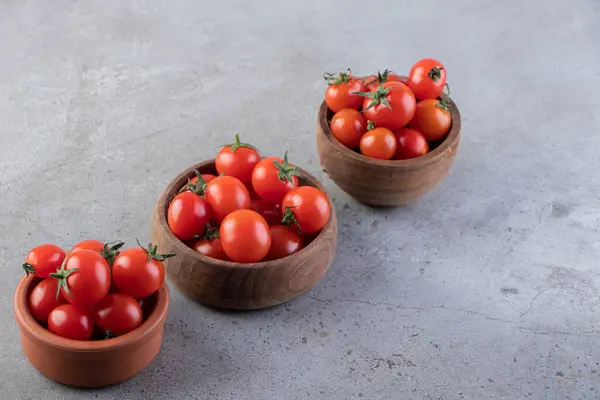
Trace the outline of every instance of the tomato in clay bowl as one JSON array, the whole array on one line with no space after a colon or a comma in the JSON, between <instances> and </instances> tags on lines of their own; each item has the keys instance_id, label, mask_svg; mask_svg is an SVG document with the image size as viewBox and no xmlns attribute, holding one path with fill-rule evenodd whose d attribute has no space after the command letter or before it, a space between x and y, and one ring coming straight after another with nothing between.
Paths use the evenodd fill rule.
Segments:
<instances>
[{"instance_id":1,"label":"tomato in clay bowl","mask_svg":"<svg viewBox=\"0 0 600 400\"><path fill-rule=\"evenodd\" d=\"M165 267L168 279L185 295L203 304L224 309L257 309L269 307L291 300L310 290L325 274L331 265L337 246L338 235L337 220L333 204L323 186L315 177L294 163L293 153L282 149L280 154L262 154L257 146L249 143L236 134L234 140L220 147L215 159L203 161L184 170L164 189L156 205L152 225L152 241L167 253L176 253L178 257L165 260ZM185 192L189 202L197 205L177 205ZM209 183L204 176L216 176ZM209 213L204 215L204 202Z\"/></svg>"},{"instance_id":2,"label":"tomato in clay bowl","mask_svg":"<svg viewBox=\"0 0 600 400\"><path fill-rule=\"evenodd\" d=\"M407 76L388 70L358 77L347 72L325 75L327 86L317 117L317 145L323 169L339 187L359 202L373 206L400 206L409 204L419 199L439 184L448 174L458 149L461 126L461 117L457 105L451 98L446 67L438 59L424 58L412 65ZM359 105L356 96L360 96L364 100ZM331 92L336 93L335 102L331 98ZM362 87L356 84L355 79L362 83Z\"/></svg>"}]
</instances>

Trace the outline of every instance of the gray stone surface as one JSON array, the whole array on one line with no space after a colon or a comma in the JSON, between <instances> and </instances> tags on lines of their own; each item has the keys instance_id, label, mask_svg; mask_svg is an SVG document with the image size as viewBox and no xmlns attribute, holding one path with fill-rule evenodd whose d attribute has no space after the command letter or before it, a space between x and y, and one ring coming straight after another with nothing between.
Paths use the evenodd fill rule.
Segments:
<instances>
[{"instance_id":1,"label":"gray stone surface","mask_svg":"<svg viewBox=\"0 0 600 400\"><path fill-rule=\"evenodd\" d=\"M0 260L6 271L0 285L1 399L361 399L600 399L600 342L600 234L600 96L600 4L597 0L561 1L305 1L23 1L0 1L0 246ZM143 374L124 384L98 391L79 391L56 384L40 376L22 355L11 300L25 252L38 243L50 241L67 247L84 238L147 240L151 209L161 189L180 169L212 155L214 147L230 139L235 130L269 154L280 154L288 147L292 159L320 177L331 192L340 218L340 251L328 276L306 296L284 306L252 313L222 313L196 305L173 291L163 351ZM454 97L464 116L463 138L456 162L448 178L420 202L402 209L376 210L355 203L320 172L314 136L315 114L323 93L322 72L351 68L359 74L387 68L406 73L413 62L428 55L445 62Z\"/></svg>"}]
</instances>

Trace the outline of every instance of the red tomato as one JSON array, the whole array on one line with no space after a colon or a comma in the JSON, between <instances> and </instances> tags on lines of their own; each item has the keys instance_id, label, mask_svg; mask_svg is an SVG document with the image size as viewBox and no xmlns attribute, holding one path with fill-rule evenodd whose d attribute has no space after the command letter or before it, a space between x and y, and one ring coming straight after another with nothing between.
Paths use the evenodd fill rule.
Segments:
<instances>
[{"instance_id":1,"label":"red tomato","mask_svg":"<svg viewBox=\"0 0 600 400\"><path fill-rule=\"evenodd\" d=\"M421 60L414 64L409 73L408 84L417 99L421 100L428 99L436 99L442 94L446 81L446 71L442 64L438 61L430 58L426 58Z\"/></svg>"},{"instance_id":2,"label":"red tomato","mask_svg":"<svg viewBox=\"0 0 600 400\"><path fill-rule=\"evenodd\" d=\"M269 203L261 199L253 199L251 202L251 209L259 214L266 220L269 225L276 225L281 223L281 214L280 205L273 203Z\"/></svg>"},{"instance_id":3,"label":"red tomato","mask_svg":"<svg viewBox=\"0 0 600 400\"><path fill-rule=\"evenodd\" d=\"M417 130L422 133L425 138L429 141L436 141L445 137L450 129L452 120L448 105L444 101L440 101L436 99L429 99L418 102L415 114L413 118L409 123L409 127Z\"/></svg>"},{"instance_id":4,"label":"red tomato","mask_svg":"<svg viewBox=\"0 0 600 400\"><path fill-rule=\"evenodd\" d=\"M219 231L217 228L211 228L213 227L207 229L207 231L203 238L197 240L192 244L191 248L209 257L222 260L229 260L222 247Z\"/></svg>"},{"instance_id":5,"label":"red tomato","mask_svg":"<svg viewBox=\"0 0 600 400\"><path fill-rule=\"evenodd\" d=\"M86 249L94 251L100 253L103 251L104 243L98 240L90 239L88 240L84 240L79 242L72 247L71 252L72 252L79 249Z\"/></svg>"},{"instance_id":6,"label":"red tomato","mask_svg":"<svg viewBox=\"0 0 600 400\"><path fill-rule=\"evenodd\" d=\"M43 322L47 322L48 316L52 310L60 305L68 303L58 290L58 281L54 279L50 278L49 279L45 279L40 282L34 287L29 296L29 309L33 317L37 320Z\"/></svg>"},{"instance_id":7,"label":"red tomato","mask_svg":"<svg viewBox=\"0 0 600 400\"><path fill-rule=\"evenodd\" d=\"M288 163L287 150L283 159L275 157L269 157L265 158L258 163L253 171L252 182L254 189L261 199L269 203L280 204L287 192L298 185L298 178L299 174L293 165Z\"/></svg>"},{"instance_id":8,"label":"red tomato","mask_svg":"<svg viewBox=\"0 0 600 400\"><path fill-rule=\"evenodd\" d=\"M97 326L109 336L118 336L136 329L142 322L143 318L142 309L138 301L131 296L123 293L110 293L101 302L96 305L94 313L94 320Z\"/></svg>"},{"instance_id":9,"label":"red tomato","mask_svg":"<svg viewBox=\"0 0 600 400\"><path fill-rule=\"evenodd\" d=\"M368 157L379 159L388 160L394 156L397 146L396 139L392 131L386 128L380 128L382 127L369 130L361 139L360 144L360 150L362 154ZM370 128L373 126L370 123Z\"/></svg>"},{"instance_id":10,"label":"red tomato","mask_svg":"<svg viewBox=\"0 0 600 400\"><path fill-rule=\"evenodd\" d=\"M115 257L119 254L119 250L125 243L121 241L115 241L106 243L96 240L90 239L92 240L84 240L76 244L71 250L71 252L82 249L86 249L94 251L100 253L107 261L111 266Z\"/></svg>"},{"instance_id":11,"label":"red tomato","mask_svg":"<svg viewBox=\"0 0 600 400\"><path fill-rule=\"evenodd\" d=\"M285 197L282 203L283 221L285 225L293 223L297 224L303 233L310 234L320 231L326 224L330 217L331 210L329 201L326 195L318 189L310 186L303 186L291 190Z\"/></svg>"},{"instance_id":12,"label":"red tomato","mask_svg":"<svg viewBox=\"0 0 600 400\"><path fill-rule=\"evenodd\" d=\"M203 194L207 184L208 183L213 180L216 176L212 174L200 174L200 171L194 170L196 176L188 179L188 183L181 188L180 193L186 190L190 190L195 192L200 195Z\"/></svg>"},{"instance_id":13,"label":"red tomato","mask_svg":"<svg viewBox=\"0 0 600 400\"><path fill-rule=\"evenodd\" d=\"M48 330L55 334L69 339L80 340L88 340L92 335L94 327L93 320L89 313L79 310L71 304L65 304L57 307L48 315Z\"/></svg>"},{"instance_id":14,"label":"red tomato","mask_svg":"<svg viewBox=\"0 0 600 400\"><path fill-rule=\"evenodd\" d=\"M366 80L366 91L375 91L378 87L381 84L394 81L399 82L403 82L403 79L397 74L393 73L386 69L383 73L378 73L377 75L373 75Z\"/></svg>"},{"instance_id":15,"label":"red tomato","mask_svg":"<svg viewBox=\"0 0 600 400\"><path fill-rule=\"evenodd\" d=\"M61 292L68 302L79 309L88 311L108 294L111 283L111 272L107 261L98 253L94 251L86 249L82 249L70 253L66 259L63 267L55 273L51 274L50 276L59 280L58 284L61 288Z\"/></svg>"},{"instance_id":16,"label":"red tomato","mask_svg":"<svg viewBox=\"0 0 600 400\"><path fill-rule=\"evenodd\" d=\"M423 135L419 131L409 128L402 128L394 133L397 143L397 147L394 159L401 160L413 158L421 156L425 154L429 151L429 146L427 141Z\"/></svg>"},{"instance_id":17,"label":"red tomato","mask_svg":"<svg viewBox=\"0 0 600 400\"><path fill-rule=\"evenodd\" d=\"M210 204L212 212L212 219L215 224L219 225L228 214L236 210L250 208L250 196L247 189L239 179L229 176L219 176L213 180L207 185L205 193L206 201Z\"/></svg>"},{"instance_id":18,"label":"red tomato","mask_svg":"<svg viewBox=\"0 0 600 400\"><path fill-rule=\"evenodd\" d=\"M286 257L302 249L304 245L302 239L298 233L298 230L294 227L290 227L282 225L270 226L271 244L268 252L264 259L264 261L274 260Z\"/></svg>"},{"instance_id":19,"label":"red tomato","mask_svg":"<svg viewBox=\"0 0 600 400\"><path fill-rule=\"evenodd\" d=\"M195 235L203 235L205 231L206 225L210 220L211 214L211 210L208 202L199 195L192 191L185 191L175 196L169 205L167 216L168 226L176 237L183 241L193 240Z\"/></svg>"},{"instance_id":20,"label":"red tomato","mask_svg":"<svg viewBox=\"0 0 600 400\"><path fill-rule=\"evenodd\" d=\"M22 266L27 275L31 273L40 278L48 278L50 274L56 272L63 262L66 256L64 251L58 246L51 244L43 244L32 249L26 256L25 262Z\"/></svg>"},{"instance_id":21,"label":"red tomato","mask_svg":"<svg viewBox=\"0 0 600 400\"><path fill-rule=\"evenodd\" d=\"M363 113L366 119L374 122L377 127L387 128L393 131L405 126L412 118L415 112L416 102L414 95L408 86L400 82L388 82L380 86L376 91L363 93L361 94L365 97L363 105Z\"/></svg>"},{"instance_id":22,"label":"red tomato","mask_svg":"<svg viewBox=\"0 0 600 400\"><path fill-rule=\"evenodd\" d=\"M220 228L220 236L223 249L229 258L235 262L246 263L257 262L261 260L265 257L269 250L271 242L271 237L268 225L264 218L254 211L250 210L237 210L228 215L224 220Z\"/></svg>"},{"instance_id":23,"label":"red tomato","mask_svg":"<svg viewBox=\"0 0 600 400\"><path fill-rule=\"evenodd\" d=\"M362 113L354 109L342 109L335 114L331 120L330 127L332 134L345 146L351 149L355 149L359 146L361 137L367 130L367 122Z\"/></svg>"},{"instance_id":24,"label":"red tomato","mask_svg":"<svg viewBox=\"0 0 600 400\"><path fill-rule=\"evenodd\" d=\"M325 95L325 101L327 105L333 112L337 112L345 108L359 109L363 101L361 96L354 94L356 92L361 92L365 90L363 82L359 79L354 77L348 73L341 73L336 77L332 74L325 74L324 77L328 82L329 85L326 90Z\"/></svg>"},{"instance_id":25,"label":"red tomato","mask_svg":"<svg viewBox=\"0 0 600 400\"><path fill-rule=\"evenodd\" d=\"M250 183L252 178L252 172L255 166L260 160L260 155L257 149L252 145L240 142L239 134L235 133L235 143L226 145L220 150L216 157L215 163L217 172L221 174L235 177L245 184Z\"/></svg>"}]
</instances>

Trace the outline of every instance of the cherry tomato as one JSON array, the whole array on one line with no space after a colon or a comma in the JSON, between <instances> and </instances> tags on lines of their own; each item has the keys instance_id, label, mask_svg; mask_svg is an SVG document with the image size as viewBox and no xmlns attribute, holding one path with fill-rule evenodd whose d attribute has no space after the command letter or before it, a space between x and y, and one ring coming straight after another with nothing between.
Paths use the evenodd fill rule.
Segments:
<instances>
[{"instance_id":1,"label":"cherry tomato","mask_svg":"<svg viewBox=\"0 0 600 400\"><path fill-rule=\"evenodd\" d=\"M43 322L47 322L48 316L52 310L60 305L68 303L59 291L57 300L58 282L56 279L48 278L50 279L45 279L40 282L34 287L29 296L29 309L33 317L37 320Z\"/></svg>"},{"instance_id":2,"label":"cherry tomato","mask_svg":"<svg viewBox=\"0 0 600 400\"><path fill-rule=\"evenodd\" d=\"M213 180L216 176L212 174L201 174L197 171L194 171L197 175L188 179L188 183L181 188L180 192L187 190L195 191L198 194L202 195L204 192L207 183Z\"/></svg>"},{"instance_id":3,"label":"cherry tomato","mask_svg":"<svg viewBox=\"0 0 600 400\"><path fill-rule=\"evenodd\" d=\"M59 280L58 284L61 288L61 292L68 302L79 309L88 311L108 294L111 283L111 272L107 261L98 253L94 251L86 249L82 249L70 253L66 259L63 268L52 274L50 276Z\"/></svg>"},{"instance_id":4,"label":"cherry tomato","mask_svg":"<svg viewBox=\"0 0 600 400\"><path fill-rule=\"evenodd\" d=\"M65 304L57 307L48 315L48 330L55 334L69 339L80 340L88 340L92 335L94 327L93 320L90 314L84 311L79 310L71 304Z\"/></svg>"},{"instance_id":5,"label":"cherry tomato","mask_svg":"<svg viewBox=\"0 0 600 400\"><path fill-rule=\"evenodd\" d=\"M47 278L59 268L65 259L65 252L58 246L51 244L43 244L32 249L26 256L25 262L22 266L28 276L31 273L42 279Z\"/></svg>"},{"instance_id":6,"label":"cherry tomato","mask_svg":"<svg viewBox=\"0 0 600 400\"><path fill-rule=\"evenodd\" d=\"M99 253L108 261L110 266L118 254L120 249L125 243L121 241L116 241L105 243L98 240L89 239L91 240L84 240L76 244L71 250L71 252L82 249L86 249L94 251Z\"/></svg>"},{"instance_id":7,"label":"cherry tomato","mask_svg":"<svg viewBox=\"0 0 600 400\"><path fill-rule=\"evenodd\" d=\"M452 120L447 103L434 99L428 99L419 102L417 105L415 114L413 118L409 123L409 127L417 130L422 133L425 138L429 141L436 141L441 139L446 136L451 126Z\"/></svg>"},{"instance_id":8,"label":"cherry tomato","mask_svg":"<svg viewBox=\"0 0 600 400\"><path fill-rule=\"evenodd\" d=\"M219 176L213 180L207 185L205 193L206 201L210 204L212 212L212 219L215 224L219 225L228 214L236 210L250 208L250 196L247 189L239 179L229 176Z\"/></svg>"},{"instance_id":9,"label":"cherry tomato","mask_svg":"<svg viewBox=\"0 0 600 400\"><path fill-rule=\"evenodd\" d=\"M446 83L446 71L442 64L438 61L430 58L426 58L421 60L414 64L409 73L408 84L417 99L421 100L428 99L435 99L440 97Z\"/></svg>"},{"instance_id":10,"label":"cherry tomato","mask_svg":"<svg viewBox=\"0 0 600 400\"><path fill-rule=\"evenodd\" d=\"M207 231L203 238L197 240L192 244L191 248L209 257L222 260L229 260L222 247L222 246L218 229L210 227Z\"/></svg>"},{"instance_id":11,"label":"cherry tomato","mask_svg":"<svg viewBox=\"0 0 600 400\"><path fill-rule=\"evenodd\" d=\"M271 242L271 237L268 225L264 218L254 211L250 210L237 210L228 215L224 220L220 228L220 236L223 249L229 258L235 262L246 263L257 262L261 260L265 257L269 250Z\"/></svg>"},{"instance_id":12,"label":"cherry tomato","mask_svg":"<svg viewBox=\"0 0 600 400\"><path fill-rule=\"evenodd\" d=\"M258 163L253 171L252 182L254 189L261 199L269 203L280 204L283 198L287 192L298 185L298 178L299 174L293 165L288 163L287 152L286 152L283 159L276 157L269 157L265 158Z\"/></svg>"},{"instance_id":13,"label":"cherry tomato","mask_svg":"<svg viewBox=\"0 0 600 400\"><path fill-rule=\"evenodd\" d=\"M259 214L266 220L269 225L277 225L281 223L281 213L280 204L269 203L261 199L253 199L251 202L251 209Z\"/></svg>"},{"instance_id":14,"label":"cherry tomato","mask_svg":"<svg viewBox=\"0 0 600 400\"><path fill-rule=\"evenodd\" d=\"M387 128L393 131L405 126L412 118L415 112L416 106L416 101L414 95L408 86L400 82L387 82L378 88L376 91L363 93L364 98L363 109L363 113L366 119L374 122L377 127Z\"/></svg>"},{"instance_id":15,"label":"cherry tomato","mask_svg":"<svg viewBox=\"0 0 600 400\"><path fill-rule=\"evenodd\" d=\"M325 78L328 82L329 85L325 92L325 101L327 105L333 112L337 112L345 108L359 109L363 102L363 98L353 93L358 92L363 92L365 89L363 82L359 79L354 77L348 73L340 73L337 77L333 74L325 74Z\"/></svg>"},{"instance_id":16,"label":"cherry tomato","mask_svg":"<svg viewBox=\"0 0 600 400\"><path fill-rule=\"evenodd\" d=\"M330 204L326 195L318 189L310 186L301 186L293 189L286 195L282 202L283 222L285 224L296 223L304 234L311 234L320 231L326 224L330 218L331 210Z\"/></svg>"},{"instance_id":17,"label":"cherry tomato","mask_svg":"<svg viewBox=\"0 0 600 400\"><path fill-rule=\"evenodd\" d=\"M128 294L120 293L110 293L101 302L96 305L94 313L94 320L97 326L105 332L115 336L121 335L136 329L142 323L143 317L142 309L138 301Z\"/></svg>"},{"instance_id":18,"label":"cherry tomato","mask_svg":"<svg viewBox=\"0 0 600 400\"><path fill-rule=\"evenodd\" d=\"M331 120L330 127L332 134L345 146L351 149L355 149L359 147L361 137L367 130L367 122L362 113L354 109L342 109L335 114Z\"/></svg>"},{"instance_id":19,"label":"cherry tomato","mask_svg":"<svg viewBox=\"0 0 600 400\"><path fill-rule=\"evenodd\" d=\"M150 243L147 250L141 247L127 249L121 252L116 258L112 268L112 273L114 282L120 292L130 295L136 298L143 298L154 294L160 287L164 280L165 272L163 261L168 258L176 255L174 254L159 254L157 246Z\"/></svg>"},{"instance_id":20,"label":"cherry tomato","mask_svg":"<svg viewBox=\"0 0 600 400\"><path fill-rule=\"evenodd\" d=\"M71 252L72 252L79 249L86 249L94 251L100 253L103 251L104 243L98 240L90 239L88 240L84 240L79 242L72 247Z\"/></svg>"},{"instance_id":21,"label":"cherry tomato","mask_svg":"<svg viewBox=\"0 0 600 400\"><path fill-rule=\"evenodd\" d=\"M402 128L395 132L397 147L394 158L398 160L408 159L418 157L426 154L429 150L429 146L427 141L423 135L419 131L409 128Z\"/></svg>"},{"instance_id":22,"label":"cherry tomato","mask_svg":"<svg viewBox=\"0 0 600 400\"><path fill-rule=\"evenodd\" d=\"M396 139L392 131L386 128L378 127L380 128L373 128L373 126L370 122L369 127L374 129L369 130L361 139L360 144L360 150L362 154L368 157L385 160L391 159L395 154L397 146Z\"/></svg>"},{"instance_id":23,"label":"cherry tomato","mask_svg":"<svg viewBox=\"0 0 600 400\"><path fill-rule=\"evenodd\" d=\"M235 134L235 142L227 145L220 150L216 157L215 162L217 173L235 177L245 184L250 183L252 178L252 172L255 166L260 160L260 155L257 149L252 145L241 142L238 134Z\"/></svg>"},{"instance_id":24,"label":"cherry tomato","mask_svg":"<svg viewBox=\"0 0 600 400\"><path fill-rule=\"evenodd\" d=\"M175 196L169 205L167 216L168 226L176 237L183 241L192 240L195 235L204 235L206 225L210 220L211 214L211 210L208 202L195 192L191 191L184 191Z\"/></svg>"},{"instance_id":25,"label":"cherry tomato","mask_svg":"<svg viewBox=\"0 0 600 400\"><path fill-rule=\"evenodd\" d=\"M366 79L366 91L374 91L378 88L379 84L381 84L394 81L399 82L403 82L403 79L397 74L393 73L386 69L383 73L378 73L377 75L373 75Z\"/></svg>"},{"instance_id":26,"label":"cherry tomato","mask_svg":"<svg viewBox=\"0 0 600 400\"><path fill-rule=\"evenodd\" d=\"M264 259L264 261L274 260L286 257L302 249L304 245L302 239L298 233L298 230L294 227L290 227L282 225L273 225L275 226L270 226L271 244L268 252Z\"/></svg>"}]
</instances>

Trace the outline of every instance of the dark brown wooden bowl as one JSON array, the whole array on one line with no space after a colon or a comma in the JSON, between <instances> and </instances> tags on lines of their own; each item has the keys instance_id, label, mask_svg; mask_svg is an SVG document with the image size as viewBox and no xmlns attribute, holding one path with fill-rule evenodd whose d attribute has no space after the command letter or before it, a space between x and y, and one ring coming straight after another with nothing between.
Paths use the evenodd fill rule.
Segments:
<instances>
[{"instance_id":1,"label":"dark brown wooden bowl","mask_svg":"<svg viewBox=\"0 0 600 400\"><path fill-rule=\"evenodd\" d=\"M213 259L195 251L174 236L167 224L167 212L170 201L190 177L195 176L194 169L204 174L216 174L214 159L199 163L183 171L166 187L156 204L152 226L152 241L165 253L176 253L177 257L166 259L165 264L168 278L184 295L203 304L224 309L260 309L286 302L303 294L315 285L327 272L334 258L338 240L338 230L335 209L330 200L331 216L327 224L315 239L302 250L290 256L277 260L254 263L238 263ZM302 176L299 184L314 186L326 193L324 187L309 173L297 167Z\"/></svg>"},{"instance_id":2,"label":"dark brown wooden bowl","mask_svg":"<svg viewBox=\"0 0 600 400\"><path fill-rule=\"evenodd\" d=\"M458 149L461 125L461 118L458 108L454 102L450 99L452 122L451 128L445 139L427 154L416 158L405 160L379 160L367 157L346 147L337 140L330 130L329 122L333 115L324 102L320 105L317 122L317 144L322 166L330 178L344 191L361 203L377 206L395 206L406 205L418 199L424 195L445 178L453 162Z\"/></svg>"},{"instance_id":3,"label":"dark brown wooden bowl","mask_svg":"<svg viewBox=\"0 0 600 400\"><path fill-rule=\"evenodd\" d=\"M29 310L28 299L31 291L39 280L32 275L28 277L23 277L17 287L14 298L14 308L15 316L21 332L21 341L23 352L32 365L47 377L63 384L78 387L101 387L120 383L138 374L152 362L159 352L163 341L164 324L167 316L169 297L168 287L164 282L154 297L154 307L145 321L137 329L121 336L105 340L83 341L64 338L53 334L34 319Z\"/></svg>"}]
</instances>

